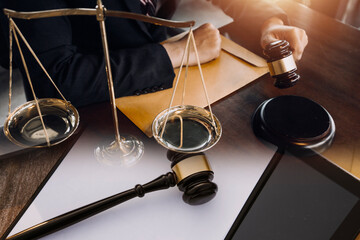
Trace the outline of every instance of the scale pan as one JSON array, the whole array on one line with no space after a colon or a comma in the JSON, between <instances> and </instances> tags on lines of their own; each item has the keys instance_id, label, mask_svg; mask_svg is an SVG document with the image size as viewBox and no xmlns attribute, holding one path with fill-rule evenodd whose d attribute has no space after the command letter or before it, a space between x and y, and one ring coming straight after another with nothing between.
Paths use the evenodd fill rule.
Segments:
<instances>
[{"instance_id":1,"label":"scale pan","mask_svg":"<svg viewBox=\"0 0 360 240\"><path fill-rule=\"evenodd\" d=\"M42 125L37 109L35 101L34 100L26 103L18 107L7 119L4 125L4 133L10 141L22 147L44 147L48 146L45 136L45 132ZM50 142L50 146L55 145L65 140L72 135L79 125L79 115L75 107L68 102L60 99L48 98L38 99L39 105Z\"/></svg>"},{"instance_id":2,"label":"scale pan","mask_svg":"<svg viewBox=\"0 0 360 240\"><path fill-rule=\"evenodd\" d=\"M173 151L179 152L192 153L201 152L207 150L216 144L221 137L222 129L219 121L213 114L214 124L210 112L200 107L188 105L181 105L172 107L161 112L153 121L152 128L153 135L157 142L166 148ZM166 129L163 131L164 124ZM182 125L183 130L180 129ZM165 126L165 121L167 121Z\"/></svg>"}]
</instances>

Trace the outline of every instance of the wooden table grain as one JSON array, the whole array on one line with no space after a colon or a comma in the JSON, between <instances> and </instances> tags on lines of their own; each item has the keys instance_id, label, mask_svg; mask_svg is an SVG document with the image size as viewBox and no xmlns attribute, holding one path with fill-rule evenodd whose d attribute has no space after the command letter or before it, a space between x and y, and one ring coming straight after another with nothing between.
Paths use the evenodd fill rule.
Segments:
<instances>
[{"instance_id":1,"label":"wooden table grain","mask_svg":"<svg viewBox=\"0 0 360 240\"><path fill-rule=\"evenodd\" d=\"M300 74L302 78L301 88L297 90L298 94L312 99L325 107L333 117L336 124L336 136L332 147L322 154L331 160L356 176L360 178L360 95L357 90L360 86L360 31L357 29L339 22L324 15L311 11L307 7L294 5L286 1L281 1L280 5L289 15L291 23L306 30L309 36L309 44L303 57L303 61L299 62Z\"/></svg>"},{"instance_id":2,"label":"wooden table grain","mask_svg":"<svg viewBox=\"0 0 360 240\"><path fill-rule=\"evenodd\" d=\"M220 143L226 153L226 144L237 144L247 146L247 151L256 151L252 146L246 135L251 133L251 116L259 104L270 98L281 95L297 95L306 97L317 102L327 109L334 119L336 126L336 134L331 148L321 154L359 178L360 176L360 94L358 94L360 87L360 31L296 3L284 0L279 2L280 6L288 13L291 23L306 30L309 37L309 43L302 59L298 64L299 73L302 78L297 85L289 89L280 90L273 87L273 81L269 75L265 75L227 97L213 104L213 111L217 116L221 116L224 133L227 137L222 139ZM3 240L26 208L43 186L81 133L81 130L69 140L51 148L22 150L0 155L0 235ZM97 104L80 110L82 126L86 127L86 122L100 120L99 117L111 117L110 114L99 114L110 110L109 103ZM234 32L232 38L256 53L261 54L257 41L243 34L232 26L222 28L222 32ZM119 114L121 125L134 129L136 128L124 115ZM6 140L4 136L0 136L1 145ZM142 134L138 131L134 130L138 134Z\"/></svg>"},{"instance_id":3,"label":"wooden table grain","mask_svg":"<svg viewBox=\"0 0 360 240\"><path fill-rule=\"evenodd\" d=\"M21 216L25 209L31 202L44 185L56 168L78 137L79 133L75 133L75 135L65 142L49 148L37 149L26 149L0 156L0 230L1 240L5 237L12 226Z\"/></svg>"}]
</instances>

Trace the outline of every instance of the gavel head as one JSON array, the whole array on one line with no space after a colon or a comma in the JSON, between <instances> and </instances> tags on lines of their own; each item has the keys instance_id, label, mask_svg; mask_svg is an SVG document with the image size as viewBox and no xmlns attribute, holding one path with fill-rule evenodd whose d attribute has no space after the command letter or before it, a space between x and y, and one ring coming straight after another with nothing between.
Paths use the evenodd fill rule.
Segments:
<instances>
[{"instance_id":1,"label":"gavel head","mask_svg":"<svg viewBox=\"0 0 360 240\"><path fill-rule=\"evenodd\" d=\"M176 175L177 181L177 185L180 191L184 192L183 196L183 200L187 203L191 205L197 205L205 203L209 201L215 197L218 188L216 184L212 182L214 174L207 160L206 156L202 153L196 153L190 154L168 151L167 153L167 157L172 163L171 165L172 169Z\"/></svg>"},{"instance_id":2,"label":"gavel head","mask_svg":"<svg viewBox=\"0 0 360 240\"><path fill-rule=\"evenodd\" d=\"M295 85L300 78L300 77L296 72L297 68L291 51L289 43L285 40L281 40L270 43L266 46L264 50L264 55L266 56L268 65L270 71L270 75L275 79L274 85L279 88L287 88Z\"/></svg>"}]
</instances>

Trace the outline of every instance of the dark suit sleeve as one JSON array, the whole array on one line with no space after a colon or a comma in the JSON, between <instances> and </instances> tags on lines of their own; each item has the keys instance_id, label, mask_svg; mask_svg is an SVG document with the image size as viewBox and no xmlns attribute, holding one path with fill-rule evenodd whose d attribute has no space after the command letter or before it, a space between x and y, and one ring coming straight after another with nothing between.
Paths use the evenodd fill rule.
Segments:
<instances>
[{"instance_id":1,"label":"dark suit sleeve","mask_svg":"<svg viewBox=\"0 0 360 240\"><path fill-rule=\"evenodd\" d=\"M56 17L47 19L25 20L14 19L21 30L66 99L71 101L76 106L81 106L103 101L108 101L109 98L103 51L84 51L73 44L71 23L68 17ZM169 58L165 49L159 44L150 42L139 47L133 48L122 48L110 51L111 64L116 97L149 92L171 87L174 76L174 72ZM26 52L26 57L32 81L38 98L56 96L55 90L30 55ZM66 8L64 1L56 0L40 0L27 2L23 0L10 0L7 7L21 11L29 11L51 9ZM7 28L7 22L3 15L1 24ZM18 65L22 65L18 53L16 58ZM33 97L27 92L28 99Z\"/></svg>"},{"instance_id":2,"label":"dark suit sleeve","mask_svg":"<svg viewBox=\"0 0 360 240\"><path fill-rule=\"evenodd\" d=\"M65 96L69 100L76 106L81 106L96 102L107 101L109 100L104 58L102 51L98 54L91 53L91 54L77 52L76 47L69 45L64 45L40 54L45 63L46 67L55 79L57 85ZM115 50L110 51L111 63L116 97L126 96L151 92L171 87L174 77L173 68L166 52L161 45L154 43L135 48ZM47 90L40 86L39 89ZM47 95L44 91L42 94Z\"/></svg>"}]
</instances>

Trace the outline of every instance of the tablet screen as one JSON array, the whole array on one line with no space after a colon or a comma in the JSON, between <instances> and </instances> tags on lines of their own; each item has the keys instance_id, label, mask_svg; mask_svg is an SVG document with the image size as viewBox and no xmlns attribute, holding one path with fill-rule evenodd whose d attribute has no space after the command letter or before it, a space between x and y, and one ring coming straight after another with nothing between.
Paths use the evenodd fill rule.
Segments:
<instances>
[{"instance_id":1,"label":"tablet screen","mask_svg":"<svg viewBox=\"0 0 360 240\"><path fill-rule=\"evenodd\" d=\"M237 228L233 234L232 239L249 239L253 240L260 239L275 240L288 239L306 239L308 240L331 239L339 227L354 208L359 202L359 195L356 195L347 188L338 184L332 177L327 176L321 171L327 171L330 165L318 166L317 170L298 158L292 156L284 155L281 159L260 191ZM360 223L353 223L359 226ZM354 182L358 181L354 178Z\"/></svg>"}]
</instances>

